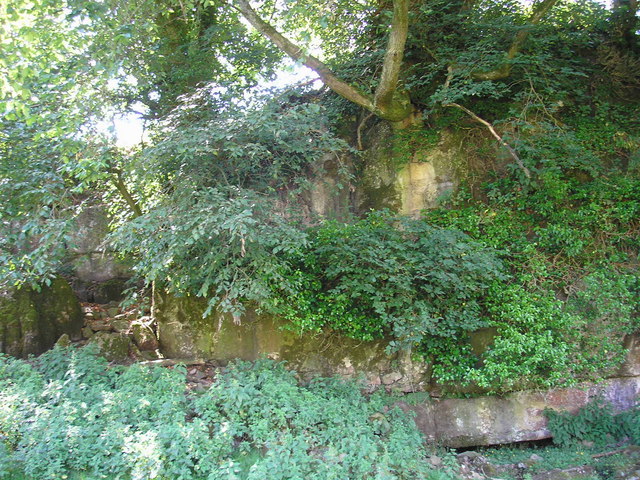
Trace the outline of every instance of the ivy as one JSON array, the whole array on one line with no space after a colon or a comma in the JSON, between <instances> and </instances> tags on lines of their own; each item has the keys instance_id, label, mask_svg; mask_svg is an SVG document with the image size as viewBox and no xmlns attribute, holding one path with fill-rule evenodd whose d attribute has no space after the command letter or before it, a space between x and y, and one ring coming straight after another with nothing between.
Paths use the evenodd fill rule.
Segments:
<instances>
[{"instance_id":1,"label":"ivy","mask_svg":"<svg viewBox=\"0 0 640 480\"><path fill-rule=\"evenodd\" d=\"M292 296L282 291L276 291L275 310L290 320L292 328L300 332L330 328L357 339L368 340L389 335L393 338L391 350L417 345L429 336L452 338L484 326L482 297L491 282L503 278L501 263L492 251L458 231L433 227L424 221L403 217L396 217L384 212L375 212L352 224L328 222L310 232L310 247L302 256L292 260L300 288Z\"/></svg>"}]
</instances>

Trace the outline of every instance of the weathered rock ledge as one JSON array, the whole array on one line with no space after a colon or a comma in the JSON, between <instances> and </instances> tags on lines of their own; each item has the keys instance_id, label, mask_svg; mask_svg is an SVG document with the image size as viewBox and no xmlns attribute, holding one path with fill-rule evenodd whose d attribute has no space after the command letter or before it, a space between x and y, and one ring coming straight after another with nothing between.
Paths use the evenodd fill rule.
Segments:
<instances>
[{"instance_id":1,"label":"weathered rock ledge","mask_svg":"<svg viewBox=\"0 0 640 480\"><path fill-rule=\"evenodd\" d=\"M574 413L594 398L600 395L618 412L628 410L639 405L640 391L640 376L608 379L597 384L584 384L578 387L556 389L545 391L523 391L500 396L486 396L464 399L451 398L443 399L427 399L411 405L407 402L401 402L401 407L406 410L415 412L415 420L419 428L428 439L450 447L484 446L544 439L551 437L543 411L548 408L560 411L569 411Z\"/></svg>"},{"instance_id":2,"label":"weathered rock ledge","mask_svg":"<svg viewBox=\"0 0 640 480\"><path fill-rule=\"evenodd\" d=\"M385 388L391 391L409 393L401 407L415 412L417 424L428 439L452 447L464 447L538 440L550 437L543 411L547 408L563 411L576 411L596 395L603 395L619 412L637 406L640 393L640 342L637 335L628 336L626 343L629 353L627 360L616 376L595 385L591 384L547 391L524 391L501 396L478 396L474 398L438 398L431 377L430 367L421 362L412 362L408 355L385 353L385 341L360 342L329 334L301 335L281 329L278 319L248 311L241 325L236 325L231 318L217 314L205 319L201 318L206 307L203 300L190 297L178 298L156 292L152 314L156 320L161 353L170 358L197 358L220 365L232 359L254 360L261 356L285 361L304 379L316 376L340 375L348 378L363 377L370 389ZM483 338L476 338L474 348L484 346Z\"/></svg>"}]
</instances>

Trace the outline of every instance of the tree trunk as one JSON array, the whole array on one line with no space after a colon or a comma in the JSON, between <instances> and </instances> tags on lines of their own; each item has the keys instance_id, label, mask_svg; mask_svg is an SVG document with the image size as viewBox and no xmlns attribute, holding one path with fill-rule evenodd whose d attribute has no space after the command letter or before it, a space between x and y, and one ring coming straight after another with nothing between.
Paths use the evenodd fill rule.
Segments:
<instances>
[{"instance_id":1,"label":"tree trunk","mask_svg":"<svg viewBox=\"0 0 640 480\"><path fill-rule=\"evenodd\" d=\"M637 49L637 39L636 41L637 32L640 27L637 17L639 5L638 0L613 0L613 10L612 19L614 31L614 41L621 47L627 49Z\"/></svg>"},{"instance_id":2,"label":"tree trunk","mask_svg":"<svg viewBox=\"0 0 640 480\"><path fill-rule=\"evenodd\" d=\"M248 0L233 0L232 6L237 9L254 28L295 61L299 61L318 74L321 80L333 91L344 98L362 107L382 119L390 121L397 127L403 125L405 120L410 117L414 110L411 104L408 93L398 88L399 76L402 66L404 51L408 30L408 6L409 0L393 0L394 12L389 40L384 60L380 82L374 95L362 92L338 77L329 67L317 58L307 53L300 47L285 37L272 26L261 18L251 6Z\"/></svg>"}]
</instances>

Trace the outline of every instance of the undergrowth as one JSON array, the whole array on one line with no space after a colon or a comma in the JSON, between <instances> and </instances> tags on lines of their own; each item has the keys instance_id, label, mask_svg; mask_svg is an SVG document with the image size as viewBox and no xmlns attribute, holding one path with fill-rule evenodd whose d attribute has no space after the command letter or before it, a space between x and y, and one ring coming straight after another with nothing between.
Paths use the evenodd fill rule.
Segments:
<instances>
[{"instance_id":1,"label":"undergrowth","mask_svg":"<svg viewBox=\"0 0 640 480\"><path fill-rule=\"evenodd\" d=\"M552 432L554 443L566 447L588 442L600 447L622 442L640 443L640 407L636 407L625 412L615 413L612 406L602 398L598 397L583 407L574 415L567 412L559 412L549 409L545 410L545 414L548 418L548 428Z\"/></svg>"},{"instance_id":2,"label":"undergrowth","mask_svg":"<svg viewBox=\"0 0 640 480\"><path fill-rule=\"evenodd\" d=\"M552 437L552 444L539 445L526 443L481 449L481 453L494 465L501 465L505 473L504 478L509 479L526 478L518 469L525 469L526 474L531 476L537 473L553 470L574 470L582 466L584 472L592 472L580 477L590 480L609 480L613 478L627 478L626 474L635 471L640 460L640 411L637 407L621 412L616 412L611 404L601 396L597 396L575 413L556 411L548 408L544 411Z\"/></svg>"},{"instance_id":3,"label":"undergrowth","mask_svg":"<svg viewBox=\"0 0 640 480\"><path fill-rule=\"evenodd\" d=\"M219 376L211 389L200 395L187 393L184 367L170 369L135 365L128 367L110 367L90 350L55 348L32 363L0 356L0 478L56 479L75 478L121 478L134 480L299 479L416 479L443 480L453 478L453 474L434 470L427 461L422 437L409 415L392 406L388 398L381 394L364 397L356 384L336 379L318 379L303 387L281 363L266 360L233 363Z\"/></svg>"}]
</instances>

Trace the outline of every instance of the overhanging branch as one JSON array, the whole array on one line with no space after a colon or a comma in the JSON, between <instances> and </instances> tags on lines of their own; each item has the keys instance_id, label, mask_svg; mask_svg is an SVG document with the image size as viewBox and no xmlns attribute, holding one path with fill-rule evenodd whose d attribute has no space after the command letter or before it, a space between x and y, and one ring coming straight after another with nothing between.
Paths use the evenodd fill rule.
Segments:
<instances>
[{"instance_id":1,"label":"overhanging branch","mask_svg":"<svg viewBox=\"0 0 640 480\"><path fill-rule=\"evenodd\" d=\"M247 0L234 0L233 5L246 19L255 29L272 42L280 49L296 61L300 61L306 66L316 72L327 86L336 93L348 100L370 111L374 110L373 100L336 76L330 68L314 56L306 54L303 49L285 37L272 26L263 20L251 6Z\"/></svg>"},{"instance_id":2,"label":"overhanging branch","mask_svg":"<svg viewBox=\"0 0 640 480\"><path fill-rule=\"evenodd\" d=\"M133 219L143 215L142 210L139 205L129 191L123 179L121 170L116 168L112 168L111 173L113 174L112 181L115 187L120 194L123 198L131 210L133 214Z\"/></svg>"},{"instance_id":3,"label":"overhanging branch","mask_svg":"<svg viewBox=\"0 0 640 480\"><path fill-rule=\"evenodd\" d=\"M484 125L505 149L506 148L519 167L523 172L527 178L531 178L531 172L523 163L515 151L496 131L491 123L483 119L470 110L463 106L456 103L449 103L442 106L460 109L476 121Z\"/></svg>"},{"instance_id":4,"label":"overhanging branch","mask_svg":"<svg viewBox=\"0 0 640 480\"><path fill-rule=\"evenodd\" d=\"M493 70L485 72L473 72L472 77L477 80L497 80L507 78L511 72L511 65L510 61L513 60L522 48L531 30L531 26L537 25L548 12L559 0L544 0L534 5L532 14L527 23L527 27L521 29L515 36L511 45L506 54L504 63L497 68Z\"/></svg>"},{"instance_id":5,"label":"overhanging branch","mask_svg":"<svg viewBox=\"0 0 640 480\"><path fill-rule=\"evenodd\" d=\"M408 31L408 4L410 0L393 0L394 12L389 39L383 63L380 81L373 96L362 92L340 78L325 64L317 58L308 54L300 47L285 37L267 22L263 20L251 6L248 0L230 0L230 5L241 13L248 22L259 32L294 60L299 61L318 74L327 87L344 98L364 108L380 118L396 123L401 122L410 116L413 110L407 93L398 91L398 83Z\"/></svg>"}]
</instances>

